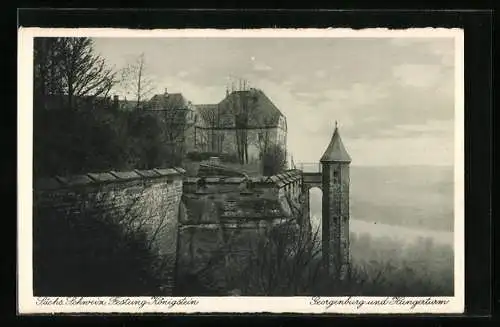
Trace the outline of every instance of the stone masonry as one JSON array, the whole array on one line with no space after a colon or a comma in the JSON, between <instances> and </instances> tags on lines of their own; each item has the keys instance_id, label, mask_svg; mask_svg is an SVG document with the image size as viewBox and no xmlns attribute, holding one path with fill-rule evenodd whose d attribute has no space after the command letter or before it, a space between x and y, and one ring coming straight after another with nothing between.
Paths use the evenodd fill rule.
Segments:
<instances>
[{"instance_id":1,"label":"stone masonry","mask_svg":"<svg viewBox=\"0 0 500 327\"><path fill-rule=\"evenodd\" d=\"M205 276L213 283L209 286L213 292L220 292L226 289L228 281L231 277L228 273L237 274L247 266L249 257L258 253L257 248L260 239L269 237L270 233L291 226L301 229L303 223L301 210L302 206L301 199L302 180L300 171L292 170L275 176L246 178L242 177L204 177L188 178L184 180L184 187L179 225L179 269L182 273L195 275L199 278Z\"/></svg>"},{"instance_id":2,"label":"stone masonry","mask_svg":"<svg viewBox=\"0 0 500 327\"><path fill-rule=\"evenodd\" d=\"M35 181L34 200L34 206L38 210L48 210L54 215L58 213L65 213L62 217L72 217L91 209L96 211L96 215L100 217L112 217L118 224L146 232L153 248L164 260L166 283L161 287L166 295L172 294L174 286L175 265L177 248L177 240L178 208L181 200L183 168L140 171L93 173L66 178L62 177L56 177ZM88 208L90 202L92 202L92 208Z\"/></svg>"},{"instance_id":3,"label":"stone masonry","mask_svg":"<svg viewBox=\"0 0 500 327\"><path fill-rule=\"evenodd\" d=\"M334 278L344 278L349 266L349 166L351 160L344 147L336 127L329 145L321 159L322 171L307 177L301 170L290 170L274 176L254 177L242 176L184 177L185 172L182 168L139 171L94 173L69 177L57 177L34 181L34 207L55 212L71 212L78 215L85 210L90 198L97 204L96 215L122 217L115 223L136 228L148 234L156 251L164 258L167 281L162 287L165 295L172 295L179 273L196 275L205 272L210 275L211 287L216 293L226 289L228 280L227 271L243 270L248 257L257 254L256 247L261 237L268 238L271 232L292 226L298 230L300 235L311 232L308 191L310 187L320 185L323 191L323 208L322 255L328 270ZM135 217L131 222L128 217ZM215 269L206 270L209 266Z\"/></svg>"},{"instance_id":4,"label":"stone masonry","mask_svg":"<svg viewBox=\"0 0 500 327\"><path fill-rule=\"evenodd\" d=\"M334 279L344 279L347 275L349 267L350 256L349 251L349 187L350 181L349 170L349 166L351 159L342 142L337 126L336 126L330 143L320 160L322 167L322 188L323 192L322 209L322 253L324 262L329 273Z\"/></svg>"}]
</instances>

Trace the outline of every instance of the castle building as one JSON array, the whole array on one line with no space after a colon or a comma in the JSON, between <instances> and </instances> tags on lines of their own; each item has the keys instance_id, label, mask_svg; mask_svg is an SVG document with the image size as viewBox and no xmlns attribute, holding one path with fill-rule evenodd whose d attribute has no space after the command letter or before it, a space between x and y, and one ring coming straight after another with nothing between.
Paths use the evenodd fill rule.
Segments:
<instances>
[{"instance_id":1,"label":"castle building","mask_svg":"<svg viewBox=\"0 0 500 327\"><path fill-rule=\"evenodd\" d=\"M237 156L238 152L244 153L249 162L258 162L266 151L274 145L280 146L286 153L287 139L287 125L286 118L267 96L260 90L253 88L231 92L226 92L226 96L219 103L195 105L180 93L168 93L166 89L163 94L156 94L149 100L140 105L145 114L153 114L161 118L166 126L166 132L174 134L167 138L185 153L192 152L211 152Z\"/></svg>"},{"instance_id":2,"label":"castle building","mask_svg":"<svg viewBox=\"0 0 500 327\"><path fill-rule=\"evenodd\" d=\"M227 92L226 97L216 104L206 104L196 105L198 118L196 126L195 148L201 151L230 154L234 154L242 147L246 148L249 163L259 161L264 153L274 145L279 145L286 153L287 139L287 119L268 97L259 89L252 88L247 90Z\"/></svg>"},{"instance_id":3,"label":"castle building","mask_svg":"<svg viewBox=\"0 0 500 327\"><path fill-rule=\"evenodd\" d=\"M141 109L144 113L154 115L161 120L165 127L165 136L166 142L169 142L171 146L175 147L183 152L190 152L195 150L195 128L197 117L196 107L180 93L169 93L166 88L164 94L156 94L148 101L141 105Z\"/></svg>"},{"instance_id":4,"label":"castle building","mask_svg":"<svg viewBox=\"0 0 500 327\"><path fill-rule=\"evenodd\" d=\"M349 187L350 182L349 169L351 158L347 152L342 142L336 122L335 128L330 142L328 146L320 160L322 167L322 188L323 192L322 209L322 257L330 275L338 279L344 279L347 275L349 267Z\"/></svg>"}]
</instances>

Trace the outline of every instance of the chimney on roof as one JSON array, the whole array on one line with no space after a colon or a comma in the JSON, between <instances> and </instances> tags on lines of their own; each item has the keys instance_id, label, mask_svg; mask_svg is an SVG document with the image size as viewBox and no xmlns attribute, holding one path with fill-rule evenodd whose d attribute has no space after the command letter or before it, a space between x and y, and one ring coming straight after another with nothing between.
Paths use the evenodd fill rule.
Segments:
<instances>
[{"instance_id":1,"label":"chimney on roof","mask_svg":"<svg viewBox=\"0 0 500 327\"><path fill-rule=\"evenodd\" d=\"M164 95L168 95L168 90L166 87L164 90Z\"/></svg>"}]
</instances>

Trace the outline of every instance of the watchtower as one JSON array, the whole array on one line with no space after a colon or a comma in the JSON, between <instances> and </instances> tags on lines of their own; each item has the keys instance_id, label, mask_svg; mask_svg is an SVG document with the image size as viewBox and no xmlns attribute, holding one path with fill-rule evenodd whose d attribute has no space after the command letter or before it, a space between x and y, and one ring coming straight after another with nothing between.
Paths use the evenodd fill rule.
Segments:
<instances>
[{"instance_id":1,"label":"watchtower","mask_svg":"<svg viewBox=\"0 0 500 327\"><path fill-rule=\"evenodd\" d=\"M347 275L349 264L349 190L350 181L349 168L351 159L342 142L337 124L335 121L335 128L330 142L328 146L320 160L322 167L322 189L323 193L322 204L322 255L325 266L331 276L337 279L344 279Z\"/></svg>"}]
</instances>

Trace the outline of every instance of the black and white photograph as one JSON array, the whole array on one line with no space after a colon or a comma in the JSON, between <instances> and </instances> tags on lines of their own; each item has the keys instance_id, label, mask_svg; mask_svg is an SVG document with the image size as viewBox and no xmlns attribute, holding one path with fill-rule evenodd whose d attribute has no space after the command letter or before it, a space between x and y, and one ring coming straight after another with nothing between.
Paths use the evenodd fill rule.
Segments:
<instances>
[{"instance_id":1,"label":"black and white photograph","mask_svg":"<svg viewBox=\"0 0 500 327\"><path fill-rule=\"evenodd\" d=\"M20 161L26 168L19 178L22 209L19 214L19 291L28 312L95 312L116 311L159 312L378 312L463 312L463 37L460 29L430 29L406 30L232 30L144 31L93 29L20 29L19 51L20 93L19 97Z\"/></svg>"}]
</instances>

